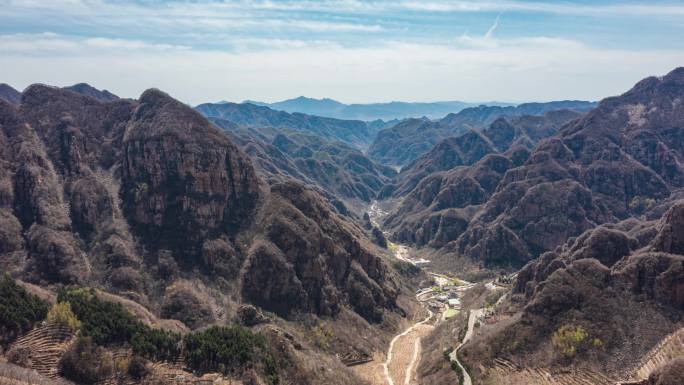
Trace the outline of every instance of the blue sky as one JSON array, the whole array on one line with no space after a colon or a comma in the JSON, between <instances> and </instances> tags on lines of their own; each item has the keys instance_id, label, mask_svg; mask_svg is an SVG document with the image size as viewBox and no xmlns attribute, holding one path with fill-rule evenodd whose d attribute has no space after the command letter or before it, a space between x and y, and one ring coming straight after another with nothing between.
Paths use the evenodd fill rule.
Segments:
<instances>
[{"instance_id":1,"label":"blue sky","mask_svg":"<svg viewBox=\"0 0 684 385\"><path fill-rule=\"evenodd\" d=\"M333 98L346 102L464 100L539 101L565 98L596 99L620 93L645 76L663 74L684 62L684 2L634 1L447 1L443 0L311 1L304 0L268 1L204 1L0 0L0 80L21 89L34 81L62 86L83 81L126 97L135 97L148 87L158 87L189 104L222 99L238 101L245 99L272 101L301 95Z\"/></svg>"}]
</instances>

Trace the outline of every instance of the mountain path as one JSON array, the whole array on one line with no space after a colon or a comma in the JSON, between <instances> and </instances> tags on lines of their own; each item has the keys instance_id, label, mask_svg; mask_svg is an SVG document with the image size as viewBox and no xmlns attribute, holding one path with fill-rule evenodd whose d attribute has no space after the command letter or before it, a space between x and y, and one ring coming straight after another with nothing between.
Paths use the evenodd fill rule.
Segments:
<instances>
[{"instance_id":1,"label":"mountain path","mask_svg":"<svg viewBox=\"0 0 684 385\"><path fill-rule=\"evenodd\" d=\"M469 312L468 327L466 333L463 339L455 349L450 353L449 357L451 361L456 362L462 371L464 380L463 385L472 385L471 379L467 371L463 365L459 361L457 356L458 350L470 340L474 332L474 327L476 320L484 314L484 307L479 309L473 310Z\"/></svg>"},{"instance_id":2,"label":"mountain path","mask_svg":"<svg viewBox=\"0 0 684 385\"><path fill-rule=\"evenodd\" d=\"M390 343L385 361L382 366L385 378L388 385L409 384L414 372L420 357L419 353L420 349L420 337L426 335L433 327L426 325L434 315L433 311L428 310L428 316L423 320L414 324L403 332L395 336Z\"/></svg>"}]
</instances>

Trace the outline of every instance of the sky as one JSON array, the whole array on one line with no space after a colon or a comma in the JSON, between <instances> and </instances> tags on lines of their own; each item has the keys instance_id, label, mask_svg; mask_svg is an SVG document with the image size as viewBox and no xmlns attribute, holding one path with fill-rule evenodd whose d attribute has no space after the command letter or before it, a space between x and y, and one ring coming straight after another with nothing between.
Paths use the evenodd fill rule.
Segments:
<instances>
[{"instance_id":1,"label":"sky","mask_svg":"<svg viewBox=\"0 0 684 385\"><path fill-rule=\"evenodd\" d=\"M646 76L663 75L684 62L684 2L588 0L545 1L499 0L470 1L422 0L327 1L299 0L170 1L140 0L0 0L0 80L20 90L35 82L61 86L84 82L124 97L136 98L147 88L156 87L189 104L222 100L239 101L248 99L272 102L302 95L317 98L327 97L349 103L456 100L472 102L501 101L516 102L567 99L596 100L621 93Z\"/></svg>"}]
</instances>

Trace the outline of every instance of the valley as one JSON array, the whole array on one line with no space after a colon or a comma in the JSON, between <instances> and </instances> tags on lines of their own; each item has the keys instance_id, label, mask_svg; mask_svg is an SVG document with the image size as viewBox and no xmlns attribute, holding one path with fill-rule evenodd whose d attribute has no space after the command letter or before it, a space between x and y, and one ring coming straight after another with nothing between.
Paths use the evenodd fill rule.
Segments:
<instances>
[{"instance_id":1,"label":"valley","mask_svg":"<svg viewBox=\"0 0 684 385\"><path fill-rule=\"evenodd\" d=\"M684 68L643 80L623 94L597 103L572 101L466 108L438 120L413 119L385 124L320 117L249 104L209 103L192 108L157 89L146 90L136 99L122 99L84 84L61 88L35 84L20 92L0 86L0 261L4 269L0 342L4 371L14 385L23 368L35 369L44 383L64 381L101 385L204 381L229 384L376 385L574 385L657 384L680 373L683 359L684 259Z\"/></svg>"},{"instance_id":2,"label":"valley","mask_svg":"<svg viewBox=\"0 0 684 385\"><path fill-rule=\"evenodd\" d=\"M379 353L374 354L375 359L384 357L384 361L380 366L376 361L355 366L355 370L372 385L393 385L397 384L412 385L421 383L417 377L417 368L419 364L423 347L421 340L432 332L437 324L455 316L460 312L460 300L464 293L476 285L456 277L448 276L431 270L430 261L426 259L411 257L414 252L410 246L391 243L389 248L397 260L422 267L434 285L419 288L416 292L416 299L427 313L426 318L417 321L392 339L385 354ZM462 385L472 385L470 377L466 370L458 360L457 353L459 348L471 339L476 322L481 322L485 314L485 308L467 311L467 331L460 341L452 341L455 347L448 355L449 360L460 367L463 377ZM373 201L367 211L371 223L376 226L383 222L392 202L381 202ZM484 285L488 291L503 290L488 282ZM384 232L389 237L390 233Z\"/></svg>"},{"instance_id":3,"label":"valley","mask_svg":"<svg viewBox=\"0 0 684 385\"><path fill-rule=\"evenodd\" d=\"M0 385L684 385L684 38L684 2L672 0L313 0L0 0L0 381Z\"/></svg>"}]
</instances>

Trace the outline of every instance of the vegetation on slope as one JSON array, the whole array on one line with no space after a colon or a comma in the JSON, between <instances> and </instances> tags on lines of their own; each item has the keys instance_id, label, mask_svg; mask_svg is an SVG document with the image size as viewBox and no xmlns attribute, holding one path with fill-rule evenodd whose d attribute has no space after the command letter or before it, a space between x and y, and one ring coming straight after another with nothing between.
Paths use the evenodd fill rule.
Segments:
<instances>
[{"instance_id":1,"label":"vegetation on slope","mask_svg":"<svg viewBox=\"0 0 684 385\"><path fill-rule=\"evenodd\" d=\"M105 346L112 345L130 345L135 353L156 360L174 360L180 356L179 342L181 338L180 334L160 329L153 329L138 320L120 304L101 300L96 295L94 289L72 288L61 292L58 297L58 303L65 302L69 303L74 313L82 324L81 331L82 335L93 339L96 344Z\"/></svg>"},{"instance_id":2,"label":"vegetation on slope","mask_svg":"<svg viewBox=\"0 0 684 385\"><path fill-rule=\"evenodd\" d=\"M79 337L76 341L65 353L59 361L59 373L67 379L83 384L94 384L107 378L114 372L114 366L110 357L107 357L105 349L95 344L92 338L83 337Z\"/></svg>"},{"instance_id":3,"label":"vegetation on slope","mask_svg":"<svg viewBox=\"0 0 684 385\"><path fill-rule=\"evenodd\" d=\"M47 315L48 322L66 326L70 328L75 331L81 328L81 323L71 309L71 306L69 302L60 302L54 305L53 305Z\"/></svg>"},{"instance_id":4,"label":"vegetation on slope","mask_svg":"<svg viewBox=\"0 0 684 385\"><path fill-rule=\"evenodd\" d=\"M227 327L215 326L202 331L188 334L183 338L184 348L184 360L188 367L201 372L219 372L228 374L246 366L251 366L261 364L268 384L278 384L277 364L275 358L268 350L265 337L260 334L255 334L241 326L235 325Z\"/></svg>"},{"instance_id":5,"label":"vegetation on slope","mask_svg":"<svg viewBox=\"0 0 684 385\"><path fill-rule=\"evenodd\" d=\"M32 325L39 321L44 319L47 313L48 307L40 298L27 292L24 288L18 285L10 276L6 274L0 280L0 341L13 339L17 335L30 329Z\"/></svg>"},{"instance_id":6,"label":"vegetation on slope","mask_svg":"<svg viewBox=\"0 0 684 385\"><path fill-rule=\"evenodd\" d=\"M130 346L134 354L156 361L174 361L181 358L187 367L199 372L218 372L229 374L237 372L248 367L259 367L264 374L269 384L277 384L279 380L277 361L268 349L265 337L260 334L256 334L241 326L215 326L183 336L177 333L149 327L137 319L120 304L99 299L93 289L69 288L61 292L58 297L61 313L66 313L65 308L71 308L80 323L81 337L73 355L65 358L68 362L64 363L65 371L78 377L78 364L73 362L78 357L90 360L102 355L96 346ZM101 372L81 374L90 379L101 378ZM107 368L103 367L102 371L106 372Z\"/></svg>"}]
</instances>

